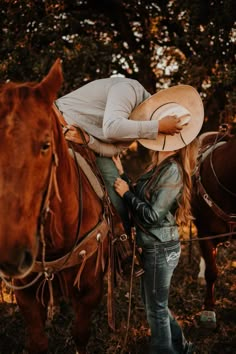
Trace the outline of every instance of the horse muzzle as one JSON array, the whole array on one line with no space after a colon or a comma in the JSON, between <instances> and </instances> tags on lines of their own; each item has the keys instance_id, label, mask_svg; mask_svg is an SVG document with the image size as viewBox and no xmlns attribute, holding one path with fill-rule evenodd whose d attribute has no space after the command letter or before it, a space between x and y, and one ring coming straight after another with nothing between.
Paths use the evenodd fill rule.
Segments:
<instances>
[{"instance_id":1,"label":"horse muzzle","mask_svg":"<svg viewBox=\"0 0 236 354\"><path fill-rule=\"evenodd\" d=\"M8 256L4 261L0 262L0 276L3 277L18 278L23 278L28 275L31 271L33 267L35 259L35 257L31 251L25 248L21 248L21 249L11 253L11 255L8 254Z\"/></svg>"}]
</instances>

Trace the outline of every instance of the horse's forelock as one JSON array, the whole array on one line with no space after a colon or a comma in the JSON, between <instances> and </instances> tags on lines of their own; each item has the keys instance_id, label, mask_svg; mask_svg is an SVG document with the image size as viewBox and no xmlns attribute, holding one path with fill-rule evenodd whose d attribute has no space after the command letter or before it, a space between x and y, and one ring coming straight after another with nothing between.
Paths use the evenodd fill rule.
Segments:
<instances>
[{"instance_id":1,"label":"horse's forelock","mask_svg":"<svg viewBox=\"0 0 236 354\"><path fill-rule=\"evenodd\" d=\"M1 106L3 107L7 107L10 109L17 105L19 103L25 100L31 95L32 95L33 89L36 84L32 83L28 83L20 84L12 82L11 82L2 86L0 90L0 96Z\"/></svg>"},{"instance_id":2,"label":"horse's forelock","mask_svg":"<svg viewBox=\"0 0 236 354\"><path fill-rule=\"evenodd\" d=\"M1 87L0 92L0 125L3 124L3 125L12 126L14 119L16 111L20 104L25 102L28 98L32 96L34 89L35 83L27 83L21 84L10 82Z\"/></svg>"}]
</instances>

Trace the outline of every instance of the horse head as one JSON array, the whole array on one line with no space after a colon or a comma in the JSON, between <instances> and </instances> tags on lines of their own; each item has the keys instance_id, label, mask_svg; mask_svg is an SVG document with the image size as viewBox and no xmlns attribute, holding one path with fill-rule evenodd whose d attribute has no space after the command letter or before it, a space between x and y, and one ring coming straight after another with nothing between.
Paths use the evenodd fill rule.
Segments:
<instances>
[{"instance_id":1,"label":"horse head","mask_svg":"<svg viewBox=\"0 0 236 354\"><path fill-rule=\"evenodd\" d=\"M32 269L38 250L39 219L43 210L50 186L56 157L52 125L51 108L63 81L61 65L59 58L54 64L46 77L39 83L27 83L19 84L10 82L2 85L0 93L0 195L0 275L21 278L27 275Z\"/></svg>"}]
</instances>

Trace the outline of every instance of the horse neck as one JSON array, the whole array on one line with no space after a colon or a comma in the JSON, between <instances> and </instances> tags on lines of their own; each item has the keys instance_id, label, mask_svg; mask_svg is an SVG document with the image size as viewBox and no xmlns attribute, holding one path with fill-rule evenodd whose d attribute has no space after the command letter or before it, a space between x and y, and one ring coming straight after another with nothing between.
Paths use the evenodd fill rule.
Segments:
<instances>
[{"instance_id":1,"label":"horse neck","mask_svg":"<svg viewBox=\"0 0 236 354\"><path fill-rule=\"evenodd\" d=\"M221 184L231 191L236 194L236 185L235 181L236 177L236 161L235 157L236 151L236 135L227 142L214 151L209 157L209 161L213 175L215 175L215 179L218 179Z\"/></svg>"},{"instance_id":2,"label":"horse neck","mask_svg":"<svg viewBox=\"0 0 236 354\"><path fill-rule=\"evenodd\" d=\"M70 249L77 236L76 233L78 221L79 208L78 193L79 188L78 183L78 177L75 164L68 151L68 147L62 132L60 124L54 114L53 125L54 146L56 158L58 160L53 181L52 188L49 198L49 213L45 227L45 236L54 249Z\"/></svg>"},{"instance_id":3,"label":"horse neck","mask_svg":"<svg viewBox=\"0 0 236 354\"><path fill-rule=\"evenodd\" d=\"M49 237L54 238L51 243L53 244L53 249L59 248L63 248L63 251L70 250L76 240L78 240L94 228L101 218L103 210L102 204L99 198L93 189L90 183L82 170L78 167L76 163L69 153L68 146L63 134L60 124L55 116L53 130L55 142L55 148L58 159L58 165L56 171L56 184L52 193L50 202L52 213L48 225L48 233ZM57 188L58 186L58 193L55 193Z\"/></svg>"}]
</instances>

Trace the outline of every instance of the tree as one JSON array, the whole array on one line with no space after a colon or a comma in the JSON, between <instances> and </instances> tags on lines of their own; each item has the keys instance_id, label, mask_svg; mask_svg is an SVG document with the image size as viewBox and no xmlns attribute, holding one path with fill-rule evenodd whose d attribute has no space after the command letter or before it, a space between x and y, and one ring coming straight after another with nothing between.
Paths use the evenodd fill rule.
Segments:
<instances>
[{"instance_id":1,"label":"tree","mask_svg":"<svg viewBox=\"0 0 236 354\"><path fill-rule=\"evenodd\" d=\"M1 0L0 20L1 24L1 43L0 52L1 58L0 69L2 82L8 79L20 81L37 80L45 74L54 60L58 57L62 58L65 76L65 83L62 94L70 91L91 80L118 74L137 79L152 93L161 88L180 83L190 84L197 88L204 99L206 114L205 130L216 129L220 118L227 114L232 118L235 114L235 96L234 92L236 71L234 61L235 20L233 0L161 0L157 1L143 0L99 0Z\"/></svg>"}]
</instances>

